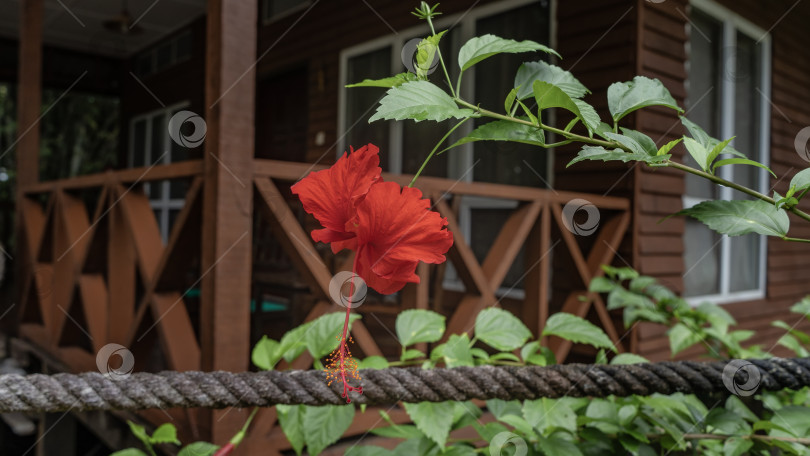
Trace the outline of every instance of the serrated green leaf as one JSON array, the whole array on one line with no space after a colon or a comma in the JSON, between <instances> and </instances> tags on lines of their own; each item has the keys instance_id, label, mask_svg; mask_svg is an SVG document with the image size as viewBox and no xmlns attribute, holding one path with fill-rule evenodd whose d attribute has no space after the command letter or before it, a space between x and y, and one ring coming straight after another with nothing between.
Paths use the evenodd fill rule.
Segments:
<instances>
[{"instance_id":1,"label":"serrated green leaf","mask_svg":"<svg viewBox=\"0 0 810 456\"><path fill-rule=\"evenodd\" d=\"M278 404L276 407L278 419L285 436L291 445L296 454L300 456L306 443L305 430L303 422L304 409L304 405L290 405Z\"/></svg>"},{"instance_id":2,"label":"serrated green leaf","mask_svg":"<svg viewBox=\"0 0 810 456\"><path fill-rule=\"evenodd\" d=\"M740 456L746 453L753 446L753 442L749 439L744 439L735 436L728 439L723 443L723 456Z\"/></svg>"},{"instance_id":3,"label":"serrated green leaf","mask_svg":"<svg viewBox=\"0 0 810 456\"><path fill-rule=\"evenodd\" d=\"M676 325L669 329L667 333L669 338L672 356L691 346L702 341L701 336L683 323L677 323Z\"/></svg>"},{"instance_id":4,"label":"serrated green leaf","mask_svg":"<svg viewBox=\"0 0 810 456\"><path fill-rule=\"evenodd\" d=\"M709 151L712 151L721 141L710 136L699 126L685 117L681 116L680 118L681 122L687 129L692 138ZM743 158L747 158L746 156L727 144L723 150L723 153L731 154Z\"/></svg>"},{"instance_id":5,"label":"serrated green leaf","mask_svg":"<svg viewBox=\"0 0 810 456\"><path fill-rule=\"evenodd\" d=\"M131 421L127 420L127 423L130 429L130 432L137 438L145 445L147 446L151 445L151 440L144 427Z\"/></svg>"},{"instance_id":6,"label":"serrated green leaf","mask_svg":"<svg viewBox=\"0 0 810 456\"><path fill-rule=\"evenodd\" d=\"M649 155L657 155L658 149L654 141L647 135L638 131L622 127L621 129L623 134L627 137L631 138L638 144L639 144L643 151Z\"/></svg>"},{"instance_id":7,"label":"serrated green leaf","mask_svg":"<svg viewBox=\"0 0 810 456\"><path fill-rule=\"evenodd\" d=\"M313 358L317 360L327 355L337 348L339 343L338 337L342 328L345 318L345 314L341 312L333 312L319 317L311 322L312 326L303 335L306 346ZM349 329L353 322L360 318L360 314L352 313L349 318Z\"/></svg>"},{"instance_id":8,"label":"serrated green leaf","mask_svg":"<svg viewBox=\"0 0 810 456\"><path fill-rule=\"evenodd\" d=\"M539 442L539 446L545 455L550 456L582 456L582 453L576 445L570 441L569 441L557 436L552 436L547 438L543 437L540 437Z\"/></svg>"},{"instance_id":9,"label":"serrated green leaf","mask_svg":"<svg viewBox=\"0 0 810 456\"><path fill-rule=\"evenodd\" d=\"M422 402L418 403L405 403L405 408L408 414L416 426L422 433L441 447L445 445L450 429L454 412L454 407L452 402Z\"/></svg>"},{"instance_id":10,"label":"serrated green leaf","mask_svg":"<svg viewBox=\"0 0 810 456\"><path fill-rule=\"evenodd\" d=\"M589 291L601 293L607 293L613 290L617 287L617 284L609 279L608 278L599 276L592 279L589 286Z\"/></svg>"},{"instance_id":11,"label":"serrated green leaf","mask_svg":"<svg viewBox=\"0 0 810 456\"><path fill-rule=\"evenodd\" d=\"M144 452L138 449L133 448L129 448L127 449L121 450L111 454L110 456L148 456Z\"/></svg>"},{"instance_id":12,"label":"serrated green leaf","mask_svg":"<svg viewBox=\"0 0 810 456\"><path fill-rule=\"evenodd\" d=\"M515 355L511 353L498 353L493 355L489 358L492 360L508 360L516 362L520 362L520 358L519 358Z\"/></svg>"},{"instance_id":13,"label":"serrated green leaf","mask_svg":"<svg viewBox=\"0 0 810 456\"><path fill-rule=\"evenodd\" d=\"M524 401L522 409L522 416L531 427L537 429L540 434L546 436L550 435L555 429L563 429L572 432L576 432L577 426L577 415L566 402L562 401L545 398Z\"/></svg>"},{"instance_id":14,"label":"serrated green leaf","mask_svg":"<svg viewBox=\"0 0 810 456\"><path fill-rule=\"evenodd\" d=\"M386 78L374 80L370 79L366 79L358 83L349 84L345 86L346 88L367 87L376 87L389 88L396 87L405 83L419 80L415 74L409 72L405 72Z\"/></svg>"},{"instance_id":15,"label":"serrated green leaf","mask_svg":"<svg viewBox=\"0 0 810 456\"><path fill-rule=\"evenodd\" d=\"M462 119L475 115L472 110L459 108L448 94L432 83L427 81L406 82L399 86L389 89L381 101L375 113L368 121L372 122L378 120L402 120L411 119L418 122L424 120L442 121L452 118Z\"/></svg>"},{"instance_id":16,"label":"serrated green leaf","mask_svg":"<svg viewBox=\"0 0 810 456\"><path fill-rule=\"evenodd\" d=\"M178 456L209 456L213 455L216 450L220 447L209 442L199 441L188 445L181 450L178 454Z\"/></svg>"},{"instance_id":17,"label":"serrated green leaf","mask_svg":"<svg viewBox=\"0 0 810 456\"><path fill-rule=\"evenodd\" d=\"M805 406L786 406L775 411L771 421L774 425L778 426L789 433L794 437L801 438L806 438L810 433L810 414Z\"/></svg>"},{"instance_id":18,"label":"serrated green leaf","mask_svg":"<svg viewBox=\"0 0 810 456\"><path fill-rule=\"evenodd\" d=\"M502 53L517 53L538 51L542 51L560 57L557 52L541 44L528 40L519 42L514 40L502 38L489 34L478 37L471 38L459 49L458 62L462 72L479 62L489 57Z\"/></svg>"},{"instance_id":19,"label":"serrated green leaf","mask_svg":"<svg viewBox=\"0 0 810 456\"><path fill-rule=\"evenodd\" d=\"M790 187L795 189L795 192L799 192L805 189L810 188L810 168L808 168L799 172L791 178Z\"/></svg>"},{"instance_id":20,"label":"serrated green leaf","mask_svg":"<svg viewBox=\"0 0 810 456\"><path fill-rule=\"evenodd\" d=\"M327 405L325 406L304 406L303 418L302 422L306 433L307 450L310 455L315 456L319 454L330 445L338 441L351 424L355 414L355 408L351 405Z\"/></svg>"},{"instance_id":21,"label":"serrated green leaf","mask_svg":"<svg viewBox=\"0 0 810 456\"><path fill-rule=\"evenodd\" d=\"M759 200L752 201L748 200L737 200L729 201L718 200L714 201L705 201L681 211L676 215L688 215L702 222L714 231L731 236L736 236L754 232L759 234L782 237L788 233L790 223L786 211L775 208L772 204Z\"/></svg>"},{"instance_id":22,"label":"serrated green leaf","mask_svg":"<svg viewBox=\"0 0 810 456\"><path fill-rule=\"evenodd\" d=\"M579 117L583 122L583 123L591 134L598 129L601 123L601 119L595 108L583 100L577 99L573 99L574 104L576 105L580 113Z\"/></svg>"},{"instance_id":23,"label":"serrated green leaf","mask_svg":"<svg viewBox=\"0 0 810 456\"><path fill-rule=\"evenodd\" d=\"M516 317L506 310L494 307L490 307L480 311L476 318L475 329L475 335L478 339L496 349L502 351L510 351L520 347L531 337L531 331Z\"/></svg>"},{"instance_id":24,"label":"serrated green leaf","mask_svg":"<svg viewBox=\"0 0 810 456\"><path fill-rule=\"evenodd\" d=\"M542 332L542 336L549 336L553 335L569 341L591 345L597 348L606 348L615 351L613 344L610 339L603 330L586 320L572 314L560 312L553 315L547 320L545 327Z\"/></svg>"},{"instance_id":25,"label":"serrated green leaf","mask_svg":"<svg viewBox=\"0 0 810 456\"><path fill-rule=\"evenodd\" d=\"M155 430L150 438L150 443L157 444L172 443L179 446L181 442L177 439L177 433L176 429L174 425L170 423L164 423Z\"/></svg>"},{"instance_id":26,"label":"serrated green leaf","mask_svg":"<svg viewBox=\"0 0 810 456\"><path fill-rule=\"evenodd\" d=\"M657 151L656 155L662 155L669 154L670 151L678 144L683 140L683 138L679 138L677 139L669 142L663 146Z\"/></svg>"},{"instance_id":27,"label":"serrated green leaf","mask_svg":"<svg viewBox=\"0 0 810 456\"><path fill-rule=\"evenodd\" d=\"M518 91L518 99L523 100L533 95L533 82L536 80L544 81L558 87L572 98L580 98L591 92L586 87L569 72L557 66L548 63L544 61L524 62L519 68L515 76L514 87L516 88L521 87Z\"/></svg>"},{"instance_id":28,"label":"serrated green leaf","mask_svg":"<svg viewBox=\"0 0 810 456\"><path fill-rule=\"evenodd\" d=\"M577 117L582 117L578 107L574 102L572 98L558 87L543 81L534 81L532 86L535 99L539 110L551 108L563 108L575 114Z\"/></svg>"},{"instance_id":29,"label":"serrated green leaf","mask_svg":"<svg viewBox=\"0 0 810 456\"><path fill-rule=\"evenodd\" d=\"M636 110L649 106L662 106L671 108L679 112L683 111L660 80L652 79L642 76L636 76L632 81L612 83L608 90L608 105L614 121L617 122L627 115Z\"/></svg>"},{"instance_id":30,"label":"serrated green leaf","mask_svg":"<svg viewBox=\"0 0 810 456\"><path fill-rule=\"evenodd\" d=\"M379 356L374 355L363 359L358 362L358 369L384 369L390 366L386 358Z\"/></svg>"},{"instance_id":31,"label":"serrated green leaf","mask_svg":"<svg viewBox=\"0 0 810 456\"><path fill-rule=\"evenodd\" d=\"M618 412L618 418L620 425L627 428L636 416L638 412L638 407L632 404L628 404L621 407Z\"/></svg>"},{"instance_id":32,"label":"serrated green leaf","mask_svg":"<svg viewBox=\"0 0 810 456\"><path fill-rule=\"evenodd\" d=\"M516 400L508 401L497 399L491 399L486 401L487 409L500 421L504 416L509 415L522 416L522 406L521 402Z\"/></svg>"},{"instance_id":33,"label":"serrated green leaf","mask_svg":"<svg viewBox=\"0 0 810 456\"><path fill-rule=\"evenodd\" d=\"M810 318L810 302L810 296L806 296L799 302L790 307L790 312L801 314Z\"/></svg>"},{"instance_id":34,"label":"serrated green leaf","mask_svg":"<svg viewBox=\"0 0 810 456\"><path fill-rule=\"evenodd\" d=\"M376 446L369 445L365 446L354 446L350 448L346 451L345 456L387 456L391 454L391 452L389 449Z\"/></svg>"},{"instance_id":35,"label":"serrated green leaf","mask_svg":"<svg viewBox=\"0 0 810 456\"><path fill-rule=\"evenodd\" d=\"M604 133L607 137L630 149L632 151L629 153L636 155L645 156L650 155L636 140L630 137L621 134L613 133Z\"/></svg>"},{"instance_id":36,"label":"serrated green leaf","mask_svg":"<svg viewBox=\"0 0 810 456\"><path fill-rule=\"evenodd\" d=\"M472 356L470 346L470 341L466 333L459 335L455 334L451 335L447 342L443 346L444 348L441 353L447 367L449 368L463 366L473 366L474 362Z\"/></svg>"},{"instance_id":37,"label":"serrated green leaf","mask_svg":"<svg viewBox=\"0 0 810 456\"><path fill-rule=\"evenodd\" d=\"M620 161L625 162L636 161L640 161L652 164L661 163L667 161L671 156L669 155L651 156L644 153L629 153L619 149L608 150L600 146L583 146L576 157L569 162L566 166L567 167L584 160Z\"/></svg>"},{"instance_id":38,"label":"serrated green leaf","mask_svg":"<svg viewBox=\"0 0 810 456\"><path fill-rule=\"evenodd\" d=\"M272 370L278 361L281 359L282 355L280 351L280 343L263 335L251 351L251 360L254 365L263 370Z\"/></svg>"},{"instance_id":39,"label":"serrated green leaf","mask_svg":"<svg viewBox=\"0 0 810 456\"><path fill-rule=\"evenodd\" d=\"M584 416L592 420L587 425L595 428L607 434L617 434L620 430L618 424L619 420L617 404L605 399L594 398L588 405Z\"/></svg>"},{"instance_id":40,"label":"serrated green leaf","mask_svg":"<svg viewBox=\"0 0 810 456\"><path fill-rule=\"evenodd\" d=\"M446 149L451 149L460 145L477 141L505 141L516 142L544 147L545 143L544 133L542 129L532 126L526 125L504 120L497 120L481 125L467 135Z\"/></svg>"},{"instance_id":41,"label":"serrated green leaf","mask_svg":"<svg viewBox=\"0 0 810 456\"><path fill-rule=\"evenodd\" d=\"M687 150L704 172L709 172L708 156L709 152L705 147L695 140L689 137L682 137Z\"/></svg>"},{"instance_id":42,"label":"serrated green leaf","mask_svg":"<svg viewBox=\"0 0 810 456\"><path fill-rule=\"evenodd\" d=\"M518 431L524 435L529 436L534 434L532 427L525 419L519 416L511 415L506 415L499 420L510 425L514 427Z\"/></svg>"},{"instance_id":43,"label":"serrated green leaf","mask_svg":"<svg viewBox=\"0 0 810 456\"><path fill-rule=\"evenodd\" d=\"M764 165L758 162L749 159L739 158L732 158L720 160L714 163L712 167L712 173L713 175L717 168L728 165L741 164L754 166L765 170L769 172L773 177L777 177L774 172Z\"/></svg>"},{"instance_id":44,"label":"serrated green leaf","mask_svg":"<svg viewBox=\"0 0 810 456\"><path fill-rule=\"evenodd\" d=\"M372 434L384 437L408 439L411 438L421 438L424 434L414 425L403 424L401 425L397 425L372 429L370 431Z\"/></svg>"},{"instance_id":45,"label":"serrated green leaf","mask_svg":"<svg viewBox=\"0 0 810 456\"><path fill-rule=\"evenodd\" d=\"M412 309L401 312L398 316L395 325L396 333L400 343L405 347L418 343L425 342L435 342L441 339L445 330L445 317L435 312L422 309Z\"/></svg>"},{"instance_id":46,"label":"serrated green leaf","mask_svg":"<svg viewBox=\"0 0 810 456\"><path fill-rule=\"evenodd\" d=\"M707 160L707 166L710 166L715 160L735 137L731 137L721 142L719 142L711 148ZM717 166L715 164L714 170Z\"/></svg>"},{"instance_id":47,"label":"serrated green leaf","mask_svg":"<svg viewBox=\"0 0 810 456\"><path fill-rule=\"evenodd\" d=\"M418 78L421 79L425 79L429 74L432 67L437 63L438 57L437 53L439 48L439 42L441 38L447 31L447 29L437 34L425 38L417 45L415 70Z\"/></svg>"},{"instance_id":48,"label":"serrated green leaf","mask_svg":"<svg viewBox=\"0 0 810 456\"><path fill-rule=\"evenodd\" d=\"M405 361L422 357L424 357L424 353L422 351L415 349L407 349L401 356L401 361Z\"/></svg>"},{"instance_id":49,"label":"serrated green leaf","mask_svg":"<svg viewBox=\"0 0 810 456\"><path fill-rule=\"evenodd\" d=\"M615 356L610 362L611 365L640 364L638 363L649 363L649 360L639 355L631 353L622 353Z\"/></svg>"}]
</instances>

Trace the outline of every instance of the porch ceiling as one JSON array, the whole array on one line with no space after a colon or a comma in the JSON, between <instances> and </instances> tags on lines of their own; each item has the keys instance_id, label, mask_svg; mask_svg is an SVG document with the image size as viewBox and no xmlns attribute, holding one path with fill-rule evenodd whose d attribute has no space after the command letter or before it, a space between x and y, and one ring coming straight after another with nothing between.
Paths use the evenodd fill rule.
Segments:
<instances>
[{"instance_id":1,"label":"porch ceiling","mask_svg":"<svg viewBox=\"0 0 810 456\"><path fill-rule=\"evenodd\" d=\"M103 27L103 23L120 15L124 0L44 0L44 44L81 51L99 55L123 57L128 56L204 14L206 0L127 0L127 9L133 22L142 29L139 33L126 35L110 31ZM2 0L0 4L0 36L18 40L20 31L20 0Z\"/></svg>"}]
</instances>

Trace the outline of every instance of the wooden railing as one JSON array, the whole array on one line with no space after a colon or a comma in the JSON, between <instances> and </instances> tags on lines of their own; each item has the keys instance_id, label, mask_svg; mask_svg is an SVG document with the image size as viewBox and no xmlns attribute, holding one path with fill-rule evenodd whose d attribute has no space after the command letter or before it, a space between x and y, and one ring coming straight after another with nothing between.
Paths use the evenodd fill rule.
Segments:
<instances>
[{"instance_id":1,"label":"wooden railing","mask_svg":"<svg viewBox=\"0 0 810 456\"><path fill-rule=\"evenodd\" d=\"M21 211L23 229L17 255L23 265L20 336L31 341L75 371L96 371L95 353L106 344L117 343L133 351L137 370L171 369L180 371L201 369L197 307L189 293L203 273L198 264L204 179L201 160L168 165L131 169L36 184L25 188ZM612 263L630 222L630 202L626 199L543 189L422 177L416 185L446 219L455 239L448 256L464 289L446 294L443 288L445 265L419 265L420 284L409 284L400 294L398 307L365 305L357 310L366 314L386 311L390 314L405 308L449 310L447 334L470 332L479 309L498 304L502 285L521 250L523 255L521 319L538 334L554 310L586 316L591 309L620 352L626 345L599 295L588 293L586 284L602 273L599 265ZM327 263L279 188L324 166L258 159L254 163L254 201L315 302L305 320L343 309L330 301L329 284L335 272ZM480 262L459 224L459 207L465 197L494 198L518 202ZM164 245L149 200L137 184L164 179L185 179L190 182L183 206ZM290 447L276 422L275 408L260 412L247 442L250 454L270 454ZM585 199L599 209L599 229L589 236L577 236L567 228L563 206L575 199ZM563 278L570 284L556 308L550 302L552 268L566 254L574 272ZM373 335L360 319L353 326L353 336L364 356L384 354L377 341L390 336L384 332ZM168 413L185 436L194 435L195 411L170 410L146 414L154 422L166 422ZM346 435L359 434L381 424L377 411L372 408L358 415ZM554 338L546 341L562 363L571 350L571 344ZM407 185L412 176L384 174L383 179ZM306 351L290 367L305 368L313 362ZM401 409L389 412L396 423L409 419ZM215 305L237 305L231 301Z\"/></svg>"}]
</instances>

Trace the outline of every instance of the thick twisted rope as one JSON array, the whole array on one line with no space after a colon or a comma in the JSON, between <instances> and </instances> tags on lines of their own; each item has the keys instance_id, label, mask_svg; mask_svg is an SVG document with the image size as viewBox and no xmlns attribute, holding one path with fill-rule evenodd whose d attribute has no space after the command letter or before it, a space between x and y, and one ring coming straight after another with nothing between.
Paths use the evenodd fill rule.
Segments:
<instances>
[{"instance_id":1,"label":"thick twisted rope","mask_svg":"<svg viewBox=\"0 0 810 456\"><path fill-rule=\"evenodd\" d=\"M627 365L595 365L571 364L542 367L481 366L447 369L393 368L361 371L363 394L351 398L359 404L389 404L401 401L409 402L484 399L520 400L537 398L626 396L658 393L731 394L733 387L746 384L766 390L796 389L810 385L810 358L774 359L706 363L686 361ZM156 408L189 407L221 408L291 404L321 405L345 403L337 384L328 387L323 371L300 371L245 373L213 372L185 372L137 373L121 377L106 376L99 373L63 374L0 375L0 412L57 412L69 410L132 410Z\"/></svg>"}]
</instances>

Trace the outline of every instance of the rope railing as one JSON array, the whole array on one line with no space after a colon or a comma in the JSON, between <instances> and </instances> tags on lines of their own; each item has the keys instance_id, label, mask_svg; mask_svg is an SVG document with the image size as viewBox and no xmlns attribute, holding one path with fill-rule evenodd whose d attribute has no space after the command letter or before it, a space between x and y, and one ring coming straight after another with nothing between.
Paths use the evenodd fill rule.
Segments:
<instances>
[{"instance_id":1,"label":"rope railing","mask_svg":"<svg viewBox=\"0 0 810 456\"><path fill-rule=\"evenodd\" d=\"M733 393L738 386L750 395L758 388L772 391L810 386L810 358L774 358L761 360L741 360L706 362L681 361L622 365L603 365L571 364L548 366L485 366L444 369L398 368L361 370L363 394L351 398L355 404L392 404L400 401L409 402L485 399L523 400L544 397L595 397L684 393L703 395ZM96 372L73 374L0 375L0 412L48 412L100 410L135 410L156 408L191 407L217 408L301 404L311 405L344 404L338 384L327 385L324 372L316 370L256 372L187 372L135 373L123 376L104 375Z\"/></svg>"}]
</instances>

